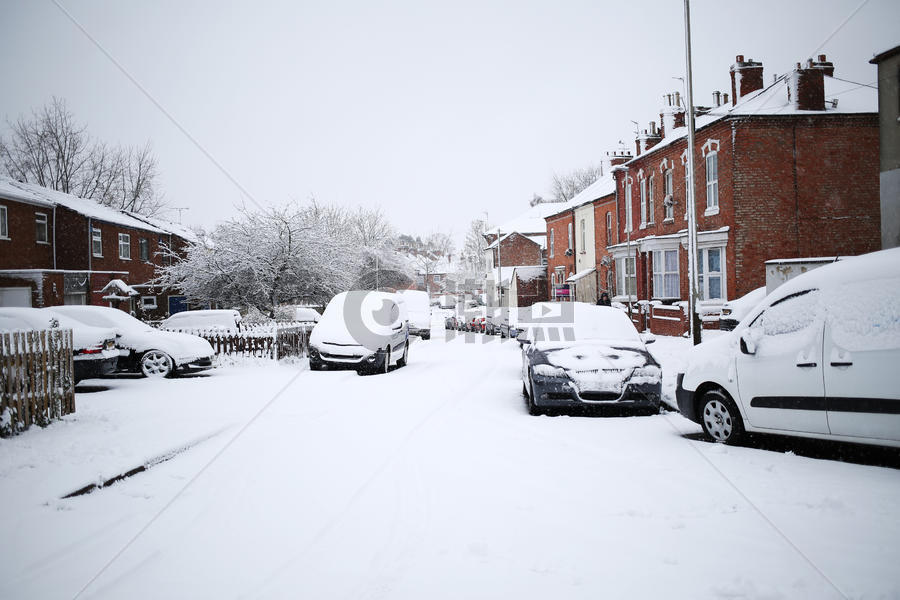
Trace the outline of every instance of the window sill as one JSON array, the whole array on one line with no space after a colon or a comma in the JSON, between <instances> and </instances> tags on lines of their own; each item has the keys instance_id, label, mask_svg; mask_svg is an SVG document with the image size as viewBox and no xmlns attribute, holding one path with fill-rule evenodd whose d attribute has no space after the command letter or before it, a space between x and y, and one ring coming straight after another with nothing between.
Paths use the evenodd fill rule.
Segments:
<instances>
[{"instance_id":1,"label":"window sill","mask_svg":"<svg viewBox=\"0 0 900 600\"><path fill-rule=\"evenodd\" d=\"M126 257L122 257L120 254L119 258L120 260L127 261L131 261L131 259Z\"/></svg>"},{"instance_id":2,"label":"window sill","mask_svg":"<svg viewBox=\"0 0 900 600\"><path fill-rule=\"evenodd\" d=\"M646 229L647 225L647 223L641 223L639 227L639 230L643 230Z\"/></svg>"},{"instance_id":3,"label":"window sill","mask_svg":"<svg viewBox=\"0 0 900 600\"><path fill-rule=\"evenodd\" d=\"M36 244L49 246L50 245L49 241L44 241L36 240Z\"/></svg>"},{"instance_id":4,"label":"window sill","mask_svg":"<svg viewBox=\"0 0 900 600\"><path fill-rule=\"evenodd\" d=\"M719 208L717 207L713 207L715 208L708 209L702 214L705 216L711 216L719 214Z\"/></svg>"},{"instance_id":5,"label":"window sill","mask_svg":"<svg viewBox=\"0 0 900 600\"><path fill-rule=\"evenodd\" d=\"M0 241L11 241L11 238L6 236L0 236Z\"/></svg>"},{"instance_id":6,"label":"window sill","mask_svg":"<svg viewBox=\"0 0 900 600\"><path fill-rule=\"evenodd\" d=\"M662 221L663 224L671 223L674 223L674 218L667 218Z\"/></svg>"},{"instance_id":7,"label":"window sill","mask_svg":"<svg viewBox=\"0 0 900 600\"><path fill-rule=\"evenodd\" d=\"M101 254L92 254L92 257L97 258L103 258L105 257Z\"/></svg>"}]
</instances>

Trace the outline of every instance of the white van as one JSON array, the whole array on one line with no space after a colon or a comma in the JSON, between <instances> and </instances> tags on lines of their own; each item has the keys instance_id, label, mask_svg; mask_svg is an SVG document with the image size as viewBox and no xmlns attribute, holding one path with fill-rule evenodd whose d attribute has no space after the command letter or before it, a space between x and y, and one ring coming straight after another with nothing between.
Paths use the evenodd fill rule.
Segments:
<instances>
[{"instance_id":1,"label":"white van","mask_svg":"<svg viewBox=\"0 0 900 600\"><path fill-rule=\"evenodd\" d=\"M857 257L849 257L793 278L773 291L741 321L734 331L692 348L684 373L678 375L676 395L682 415L701 425L708 436L719 442L737 442L747 432L760 432L900 447L900 247Z\"/></svg>"}]
</instances>

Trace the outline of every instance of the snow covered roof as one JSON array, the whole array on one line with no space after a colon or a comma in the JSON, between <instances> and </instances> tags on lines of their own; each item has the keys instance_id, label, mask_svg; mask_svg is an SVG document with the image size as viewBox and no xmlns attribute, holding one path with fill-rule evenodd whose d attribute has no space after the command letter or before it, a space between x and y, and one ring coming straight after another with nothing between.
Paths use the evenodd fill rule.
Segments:
<instances>
[{"instance_id":1,"label":"snow covered roof","mask_svg":"<svg viewBox=\"0 0 900 600\"><path fill-rule=\"evenodd\" d=\"M539 234L525 235L515 231L503 235L485 248L487 250L493 249L497 247L499 243L501 243L514 234L519 234L540 246L544 250L546 247L546 232L543 235Z\"/></svg>"},{"instance_id":2,"label":"snow covered roof","mask_svg":"<svg viewBox=\"0 0 900 600\"><path fill-rule=\"evenodd\" d=\"M162 220L104 206L93 200L79 197L40 186L36 184L20 182L6 176L0 176L0 198L18 200L45 207L61 206L87 217L105 222L157 233L172 233L192 241L196 241L196 236L184 227Z\"/></svg>"},{"instance_id":3,"label":"snow covered roof","mask_svg":"<svg viewBox=\"0 0 900 600\"><path fill-rule=\"evenodd\" d=\"M99 292L111 292L114 294L120 294L126 296L135 296L140 294L133 288L120 279L113 279L105 285Z\"/></svg>"},{"instance_id":4,"label":"snow covered roof","mask_svg":"<svg viewBox=\"0 0 900 600\"><path fill-rule=\"evenodd\" d=\"M574 283L591 274L595 272L596 269L593 267L590 268L576 273L576 274L572 275L566 279L566 283Z\"/></svg>"},{"instance_id":5,"label":"snow covered roof","mask_svg":"<svg viewBox=\"0 0 900 600\"><path fill-rule=\"evenodd\" d=\"M547 214L546 217L550 217L572 209L595 200L615 193L615 182L611 173L607 173L598 179L567 202L558 204L556 211Z\"/></svg>"},{"instance_id":6,"label":"snow covered roof","mask_svg":"<svg viewBox=\"0 0 900 600\"><path fill-rule=\"evenodd\" d=\"M487 230L484 234L489 235L505 234L513 232L517 232L524 235L546 235L546 223L543 219L548 215L557 212L562 203L554 202L542 202L530 208L526 211L515 218Z\"/></svg>"},{"instance_id":7,"label":"snow covered roof","mask_svg":"<svg viewBox=\"0 0 900 600\"><path fill-rule=\"evenodd\" d=\"M715 108L695 119L695 129L699 131L707 126L726 118L736 116L769 116L776 115L787 116L837 114L877 113L877 89L866 85L844 81L824 74L825 100L825 110L819 111L799 110L789 98L788 91L791 84L791 75L787 74L778 78L775 83L747 95L734 107L729 103ZM687 127L683 126L665 132L665 137L651 148L625 164L631 164L647 155L681 140L687 136Z\"/></svg>"}]
</instances>

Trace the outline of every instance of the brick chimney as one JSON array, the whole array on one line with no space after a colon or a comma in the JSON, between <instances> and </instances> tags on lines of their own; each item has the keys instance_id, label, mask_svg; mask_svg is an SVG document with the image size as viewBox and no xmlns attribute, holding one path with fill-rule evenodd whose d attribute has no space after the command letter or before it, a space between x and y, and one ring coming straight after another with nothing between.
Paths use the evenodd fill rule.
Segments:
<instances>
[{"instance_id":1,"label":"brick chimney","mask_svg":"<svg viewBox=\"0 0 900 600\"><path fill-rule=\"evenodd\" d=\"M789 99L797 110L825 111L824 76L827 69L815 65L810 58L804 69L799 62L790 76L788 89ZM833 73L833 64L831 68Z\"/></svg>"},{"instance_id":2,"label":"brick chimney","mask_svg":"<svg viewBox=\"0 0 900 600\"><path fill-rule=\"evenodd\" d=\"M833 77L834 73L834 64L826 60L826 55L822 54L817 56L817 60L813 61L812 66L823 70L824 75L831 77Z\"/></svg>"},{"instance_id":3,"label":"brick chimney","mask_svg":"<svg viewBox=\"0 0 900 600\"><path fill-rule=\"evenodd\" d=\"M744 97L753 92L763 88L763 68L762 63L753 61L752 59L745 61L743 55L737 55L735 64L730 67L732 98L732 105L736 105Z\"/></svg>"},{"instance_id":4,"label":"brick chimney","mask_svg":"<svg viewBox=\"0 0 900 600\"><path fill-rule=\"evenodd\" d=\"M684 126L685 118L684 110L680 105L681 98L679 91L663 95L663 101L664 105L661 109L660 114L661 129L659 132L660 137L664 137L672 132L673 129Z\"/></svg>"}]
</instances>

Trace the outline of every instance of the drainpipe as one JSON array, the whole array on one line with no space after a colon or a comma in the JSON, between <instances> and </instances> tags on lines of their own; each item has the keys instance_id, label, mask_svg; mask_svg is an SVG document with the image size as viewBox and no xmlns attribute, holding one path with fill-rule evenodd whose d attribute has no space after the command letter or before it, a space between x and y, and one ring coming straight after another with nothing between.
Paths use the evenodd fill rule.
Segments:
<instances>
[{"instance_id":1,"label":"drainpipe","mask_svg":"<svg viewBox=\"0 0 900 600\"><path fill-rule=\"evenodd\" d=\"M88 221L88 269L89 273L92 272L92 220L89 216Z\"/></svg>"},{"instance_id":2,"label":"drainpipe","mask_svg":"<svg viewBox=\"0 0 900 600\"><path fill-rule=\"evenodd\" d=\"M57 268L57 259L56 236L57 225L56 220L56 206L54 203L53 208L53 242L52 249L53 265L53 269L56 270Z\"/></svg>"}]
</instances>

